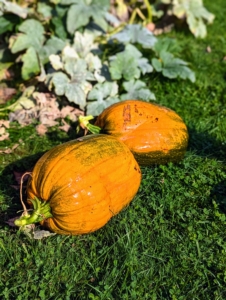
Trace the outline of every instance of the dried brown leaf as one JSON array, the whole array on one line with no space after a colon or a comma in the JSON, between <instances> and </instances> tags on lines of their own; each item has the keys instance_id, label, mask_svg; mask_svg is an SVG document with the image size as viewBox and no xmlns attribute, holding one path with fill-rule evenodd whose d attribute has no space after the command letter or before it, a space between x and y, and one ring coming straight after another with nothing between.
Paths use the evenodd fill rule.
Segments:
<instances>
[{"instance_id":1,"label":"dried brown leaf","mask_svg":"<svg viewBox=\"0 0 226 300\"><path fill-rule=\"evenodd\" d=\"M59 126L59 129L64 130L62 131L68 132L71 126L63 119L62 120L62 121L64 125L63 126Z\"/></svg>"},{"instance_id":2,"label":"dried brown leaf","mask_svg":"<svg viewBox=\"0 0 226 300\"><path fill-rule=\"evenodd\" d=\"M13 152L19 145L20 144L15 144L12 148L2 149L0 149L0 153L9 154Z\"/></svg>"},{"instance_id":3,"label":"dried brown leaf","mask_svg":"<svg viewBox=\"0 0 226 300\"><path fill-rule=\"evenodd\" d=\"M209 46L207 46L206 51L207 53L211 53L212 51L211 47Z\"/></svg>"},{"instance_id":4,"label":"dried brown leaf","mask_svg":"<svg viewBox=\"0 0 226 300\"><path fill-rule=\"evenodd\" d=\"M5 87L0 87L0 104L4 104L5 103L12 98L13 95L15 95L17 91L15 90L17 89Z\"/></svg>"},{"instance_id":5,"label":"dried brown leaf","mask_svg":"<svg viewBox=\"0 0 226 300\"><path fill-rule=\"evenodd\" d=\"M0 127L3 126L6 128L9 128L10 126L10 122L7 120L0 120Z\"/></svg>"},{"instance_id":6,"label":"dried brown leaf","mask_svg":"<svg viewBox=\"0 0 226 300\"><path fill-rule=\"evenodd\" d=\"M2 141L8 139L9 139L9 133L6 133L0 136L0 141Z\"/></svg>"},{"instance_id":7,"label":"dried brown leaf","mask_svg":"<svg viewBox=\"0 0 226 300\"><path fill-rule=\"evenodd\" d=\"M40 124L36 126L36 130L39 135L44 135L47 131L48 130L46 126L44 124Z\"/></svg>"},{"instance_id":8,"label":"dried brown leaf","mask_svg":"<svg viewBox=\"0 0 226 300\"><path fill-rule=\"evenodd\" d=\"M53 233L49 231L45 230L35 230L33 233L33 239L38 239L38 240L51 236L56 235L56 233Z\"/></svg>"}]
</instances>

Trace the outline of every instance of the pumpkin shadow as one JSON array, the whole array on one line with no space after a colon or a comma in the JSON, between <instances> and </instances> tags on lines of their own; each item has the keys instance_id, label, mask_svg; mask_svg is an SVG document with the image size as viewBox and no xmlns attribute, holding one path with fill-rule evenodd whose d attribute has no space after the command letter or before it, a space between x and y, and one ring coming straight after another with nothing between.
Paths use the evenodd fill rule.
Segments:
<instances>
[{"instance_id":1,"label":"pumpkin shadow","mask_svg":"<svg viewBox=\"0 0 226 300\"><path fill-rule=\"evenodd\" d=\"M192 128L188 128L189 133L189 137L188 150L189 150L195 153L195 155L208 158L216 158L216 159L221 161L225 161L226 155L226 145L218 141L207 133L205 132L198 132Z\"/></svg>"},{"instance_id":2,"label":"pumpkin shadow","mask_svg":"<svg viewBox=\"0 0 226 300\"><path fill-rule=\"evenodd\" d=\"M215 185L214 188L211 190L210 197L211 200L216 202L220 211L225 214L226 214L226 181L222 181Z\"/></svg>"},{"instance_id":3,"label":"pumpkin shadow","mask_svg":"<svg viewBox=\"0 0 226 300\"><path fill-rule=\"evenodd\" d=\"M19 175L25 172L32 171L33 167L38 160L46 151L42 151L32 155L26 156L7 165L4 169L2 173L0 173L0 190L3 194L3 200L5 205L9 208L0 210L0 225L6 225L5 222L17 215L17 212L22 210L22 206L20 200L20 185L16 178L15 174ZM26 199L25 190L26 185L26 181L24 180L24 186L22 194L23 194L23 199Z\"/></svg>"},{"instance_id":4,"label":"pumpkin shadow","mask_svg":"<svg viewBox=\"0 0 226 300\"><path fill-rule=\"evenodd\" d=\"M189 141L188 150L194 152L195 155L199 156L204 158L215 159L219 161L225 162L226 154L226 145L220 142L205 132L197 132L193 129L189 129ZM224 180L214 186L211 190L209 197L210 201L215 201L217 204L219 209L222 213L226 214L226 181Z\"/></svg>"}]
</instances>

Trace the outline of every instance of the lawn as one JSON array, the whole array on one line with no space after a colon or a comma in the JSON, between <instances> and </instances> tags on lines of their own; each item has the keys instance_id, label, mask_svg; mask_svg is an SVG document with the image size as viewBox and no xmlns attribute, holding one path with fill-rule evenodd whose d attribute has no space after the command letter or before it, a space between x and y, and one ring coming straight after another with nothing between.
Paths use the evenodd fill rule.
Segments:
<instances>
[{"instance_id":1,"label":"lawn","mask_svg":"<svg viewBox=\"0 0 226 300\"><path fill-rule=\"evenodd\" d=\"M188 150L183 161L177 164L171 164L142 168L142 182L138 193L130 205L118 215L111 219L107 225L94 233L81 236L64 236L56 235L40 240L31 239L16 228L8 226L5 222L20 210L19 190L12 187L17 185L13 171L21 172L31 169L37 160L45 151L62 142L75 138L75 130L67 134L53 129L44 137L39 137L32 126L20 128L16 123L10 129L10 139L0 143L2 147L11 147L20 140L20 145L10 154L0 154L0 299L64 300L75 299L109 300L128 299L144 300L157 299L187 300L194 299L226 300L226 240L225 236L226 220L226 91L226 24L225 19L226 9L225 0L204 1L206 8L216 15L213 25L208 26L208 36L204 39L195 39L188 31L174 30L166 35L177 39L183 59L190 62L190 67L196 72L196 83L180 80L170 80L157 75L144 79L156 96L157 102L173 109L180 115L188 126L190 138Z\"/></svg>"}]
</instances>

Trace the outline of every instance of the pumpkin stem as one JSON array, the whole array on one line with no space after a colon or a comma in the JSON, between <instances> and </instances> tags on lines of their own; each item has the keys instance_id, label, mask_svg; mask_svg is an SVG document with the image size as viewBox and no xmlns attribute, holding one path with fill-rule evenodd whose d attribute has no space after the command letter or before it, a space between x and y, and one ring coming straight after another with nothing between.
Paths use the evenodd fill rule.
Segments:
<instances>
[{"instance_id":1,"label":"pumpkin stem","mask_svg":"<svg viewBox=\"0 0 226 300\"><path fill-rule=\"evenodd\" d=\"M91 120L95 118L91 115L88 116L79 116L78 120L79 124L80 127L85 130L85 134L86 134L88 130L89 131L94 134L96 134L100 133L101 129L101 128L95 125L89 123L90 119Z\"/></svg>"},{"instance_id":2,"label":"pumpkin stem","mask_svg":"<svg viewBox=\"0 0 226 300\"><path fill-rule=\"evenodd\" d=\"M32 210L31 214L26 213L28 214L23 215L18 219L14 222L16 226L23 226L31 224L37 223L45 219L52 217L51 210L49 202L45 201L40 201L36 196L35 198L30 200L32 202L33 206L34 209Z\"/></svg>"}]
</instances>

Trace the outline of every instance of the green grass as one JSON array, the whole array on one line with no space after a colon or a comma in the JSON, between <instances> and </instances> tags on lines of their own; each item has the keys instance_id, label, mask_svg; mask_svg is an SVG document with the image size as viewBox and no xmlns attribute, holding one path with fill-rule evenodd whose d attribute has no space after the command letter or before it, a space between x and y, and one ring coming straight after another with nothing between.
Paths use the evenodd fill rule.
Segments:
<instances>
[{"instance_id":1,"label":"green grass","mask_svg":"<svg viewBox=\"0 0 226 300\"><path fill-rule=\"evenodd\" d=\"M129 207L124 210L99 231L88 235L71 237L57 235L41 240L32 240L16 229L10 227L4 222L20 209L19 192L10 186L16 184L12 170L21 171L27 170L33 166L42 153L51 147L74 137L73 132L69 136L54 130L45 137L37 137L32 126L21 128L15 127L11 129L11 140L2 143L0 147L11 146L22 139L23 141L14 153L0 156L0 299L66 300L71 299L114 300L123 299L157 299L188 300L193 299L226 300L226 241L225 237L226 219L226 105L226 62L222 60L226 53L225 0L205 0L205 4L210 11L216 14L216 19L213 25L208 27L208 37L203 40L198 40L184 32L172 32L167 35L176 38L182 48L181 57L191 63L191 67L196 71L197 81L193 84L187 81L171 80L156 76L150 80L150 88L156 95L158 102L172 108L180 114L188 126L190 135L189 147L184 160L178 164L171 164L142 169L143 179L139 192ZM206 46L211 46L212 53L206 53Z\"/></svg>"}]
</instances>

